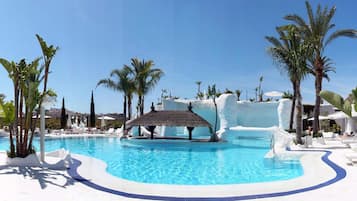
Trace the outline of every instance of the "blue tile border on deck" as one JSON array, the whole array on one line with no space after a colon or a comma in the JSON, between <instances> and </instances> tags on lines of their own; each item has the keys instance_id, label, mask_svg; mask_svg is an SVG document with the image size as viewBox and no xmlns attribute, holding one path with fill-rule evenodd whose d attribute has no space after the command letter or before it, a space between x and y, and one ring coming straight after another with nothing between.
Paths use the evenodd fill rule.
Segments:
<instances>
[{"instance_id":1,"label":"blue tile border on deck","mask_svg":"<svg viewBox=\"0 0 357 201\"><path fill-rule=\"evenodd\" d=\"M136 194L126 192L108 188L97 184L91 181L80 176L77 171L79 166L81 165L81 161L74 159L70 169L67 170L68 173L72 178L81 183L97 190L113 194L130 198L142 199L151 200L162 200L185 201L220 201L224 200L228 201L239 200L246 200L262 198L266 198L284 196L305 192L318 189L332 184L346 177L346 171L335 163L328 159L328 157L331 153L331 151L323 150L290 150L288 151L317 152L326 152L321 158L323 162L324 162L334 170L336 174L334 178L319 184L312 186L299 189L282 192L271 193L250 195L239 196L221 197L186 197L164 196L160 196Z\"/></svg>"}]
</instances>

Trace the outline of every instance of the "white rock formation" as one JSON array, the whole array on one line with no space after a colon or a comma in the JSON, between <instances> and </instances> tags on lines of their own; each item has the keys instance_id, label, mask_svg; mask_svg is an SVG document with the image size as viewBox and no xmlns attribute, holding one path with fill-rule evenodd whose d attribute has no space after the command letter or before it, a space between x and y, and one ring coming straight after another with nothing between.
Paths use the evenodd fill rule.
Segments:
<instances>
[{"instance_id":1,"label":"white rock formation","mask_svg":"<svg viewBox=\"0 0 357 201\"><path fill-rule=\"evenodd\" d=\"M242 101L236 102L236 96L232 94L223 94L218 98L216 99L218 114L218 123L217 130L222 130L221 132L232 127L240 126L247 127L254 127L267 128L276 126L282 129L288 129L289 124L291 101L286 99L283 99L278 102L277 101L269 102L261 102L257 103ZM212 126L214 129L215 117L215 109L212 99L208 100L163 100L163 110L187 110L187 106L191 102L193 107L193 111L207 120ZM162 135L169 136L180 134L187 134L184 128L168 127L161 129ZM193 132L193 136L209 136L208 128L195 128Z\"/></svg>"},{"instance_id":2,"label":"white rock formation","mask_svg":"<svg viewBox=\"0 0 357 201\"><path fill-rule=\"evenodd\" d=\"M223 94L217 99L216 103L217 102L218 115L220 123L220 128L219 130L223 129L227 129L231 127L233 127L237 125L237 115L239 111L237 103L237 98L235 95L229 94Z\"/></svg>"},{"instance_id":3,"label":"white rock formation","mask_svg":"<svg viewBox=\"0 0 357 201\"><path fill-rule=\"evenodd\" d=\"M289 99L282 99L280 100L279 101L279 105L277 109L278 111L279 124L279 128L284 130L289 128L290 118L292 103L293 102Z\"/></svg>"}]
</instances>

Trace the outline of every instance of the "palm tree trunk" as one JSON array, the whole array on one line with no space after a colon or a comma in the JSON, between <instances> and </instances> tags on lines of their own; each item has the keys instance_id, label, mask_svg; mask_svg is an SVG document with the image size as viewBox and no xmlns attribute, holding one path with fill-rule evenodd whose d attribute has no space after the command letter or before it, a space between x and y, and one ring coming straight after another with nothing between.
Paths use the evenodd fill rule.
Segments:
<instances>
[{"instance_id":1,"label":"palm tree trunk","mask_svg":"<svg viewBox=\"0 0 357 201\"><path fill-rule=\"evenodd\" d=\"M20 140L20 154L22 155L24 154L23 139L22 130L23 132L23 113L22 115L23 107L23 99L24 99L23 95L23 91L21 89L20 92L20 103L19 107L20 113L19 112L20 120L19 119L20 127L20 134L19 138L20 136L19 142Z\"/></svg>"},{"instance_id":2,"label":"palm tree trunk","mask_svg":"<svg viewBox=\"0 0 357 201\"><path fill-rule=\"evenodd\" d=\"M50 61L47 60L45 54L43 58L45 59L45 66L44 79L44 83L43 94L46 94L47 88L48 77L49 71ZM42 103L42 99L40 102Z\"/></svg>"},{"instance_id":3,"label":"palm tree trunk","mask_svg":"<svg viewBox=\"0 0 357 201\"><path fill-rule=\"evenodd\" d=\"M313 134L317 134L320 128L319 123L320 108L321 100L320 93L322 88L323 70L323 65L322 60L319 56L317 60L315 63L315 102L314 113L313 130Z\"/></svg>"},{"instance_id":4,"label":"palm tree trunk","mask_svg":"<svg viewBox=\"0 0 357 201\"><path fill-rule=\"evenodd\" d=\"M128 120L130 120L132 115L132 96L130 95L127 96L128 102L127 106L128 108Z\"/></svg>"},{"instance_id":5,"label":"palm tree trunk","mask_svg":"<svg viewBox=\"0 0 357 201\"><path fill-rule=\"evenodd\" d=\"M219 140L216 132L217 130L218 113L217 105L215 99L215 97L213 97L213 100L215 108L215 126L213 132L212 132L210 141L213 142L217 142Z\"/></svg>"},{"instance_id":6,"label":"palm tree trunk","mask_svg":"<svg viewBox=\"0 0 357 201\"><path fill-rule=\"evenodd\" d=\"M142 101L142 97L140 94L138 97L138 108L139 106L138 111L138 116L142 115L141 114L141 107Z\"/></svg>"},{"instance_id":7,"label":"palm tree trunk","mask_svg":"<svg viewBox=\"0 0 357 201\"><path fill-rule=\"evenodd\" d=\"M24 150L26 157L29 153L29 149L30 150L28 147L28 138L30 126L30 122L32 117L32 110L31 112L29 108L26 109L25 119L26 117L25 122L25 129L24 140L23 144Z\"/></svg>"},{"instance_id":8,"label":"palm tree trunk","mask_svg":"<svg viewBox=\"0 0 357 201\"><path fill-rule=\"evenodd\" d=\"M127 97L125 94L124 96L123 111L123 117L124 115L123 124L123 131L127 130L126 129L126 122L127 108Z\"/></svg>"},{"instance_id":9,"label":"palm tree trunk","mask_svg":"<svg viewBox=\"0 0 357 201\"><path fill-rule=\"evenodd\" d=\"M297 81L296 86L296 97L297 101L296 108L297 113L296 116L296 139L298 144L302 144L302 110L302 99L300 89L300 81Z\"/></svg>"},{"instance_id":10,"label":"palm tree trunk","mask_svg":"<svg viewBox=\"0 0 357 201\"><path fill-rule=\"evenodd\" d=\"M294 118L295 109L296 99L296 84L295 82L291 83L293 84L293 94L292 105L291 109L290 118L289 129L290 131L293 130Z\"/></svg>"},{"instance_id":11,"label":"palm tree trunk","mask_svg":"<svg viewBox=\"0 0 357 201\"><path fill-rule=\"evenodd\" d=\"M15 101L14 105L15 109L15 113L14 128L16 140L16 153L19 154L20 147L19 144L20 144L19 141L18 122L19 106L19 94L18 85L18 81L15 81L14 92L15 98L14 96Z\"/></svg>"},{"instance_id":12,"label":"palm tree trunk","mask_svg":"<svg viewBox=\"0 0 357 201\"><path fill-rule=\"evenodd\" d=\"M142 96L140 110L140 115L143 115L144 113L144 96Z\"/></svg>"},{"instance_id":13,"label":"palm tree trunk","mask_svg":"<svg viewBox=\"0 0 357 201\"><path fill-rule=\"evenodd\" d=\"M9 132L10 147L10 156L15 156L15 147L13 141L13 127L14 127L12 123L9 127L9 130L10 134Z\"/></svg>"}]
</instances>

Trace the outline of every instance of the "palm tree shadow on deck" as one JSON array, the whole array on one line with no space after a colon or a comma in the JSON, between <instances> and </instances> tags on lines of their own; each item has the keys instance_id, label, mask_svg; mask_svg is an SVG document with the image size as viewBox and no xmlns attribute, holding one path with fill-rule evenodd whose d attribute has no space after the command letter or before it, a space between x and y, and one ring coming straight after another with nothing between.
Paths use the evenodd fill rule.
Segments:
<instances>
[{"instance_id":1,"label":"palm tree shadow on deck","mask_svg":"<svg viewBox=\"0 0 357 201\"><path fill-rule=\"evenodd\" d=\"M34 180L38 180L39 186L40 184L41 189L45 189L46 188L50 185L56 186L61 188L65 188L71 185L73 185L76 181L71 177L66 175L66 170L61 171L48 169L49 168L33 167L15 167L5 166L1 167L0 165L0 178L2 174L3 175L21 175L25 178Z\"/></svg>"}]
</instances>

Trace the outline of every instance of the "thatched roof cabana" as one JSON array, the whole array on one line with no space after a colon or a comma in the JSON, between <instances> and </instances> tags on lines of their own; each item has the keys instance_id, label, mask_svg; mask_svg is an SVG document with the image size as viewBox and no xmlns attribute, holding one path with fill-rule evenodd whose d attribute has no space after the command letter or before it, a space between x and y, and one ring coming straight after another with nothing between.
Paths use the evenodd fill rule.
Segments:
<instances>
[{"instance_id":1,"label":"thatched roof cabana","mask_svg":"<svg viewBox=\"0 0 357 201\"><path fill-rule=\"evenodd\" d=\"M211 126L209 122L208 122L200 116L192 111L192 107L190 102L187 111L164 110L160 111L156 111L152 103L151 111L139 117L126 123L129 127L136 126L148 126L151 133L151 139L153 139L153 133L156 126L168 126L187 127L189 134L189 139L192 140L192 130L196 127L209 127L211 131Z\"/></svg>"}]
</instances>

